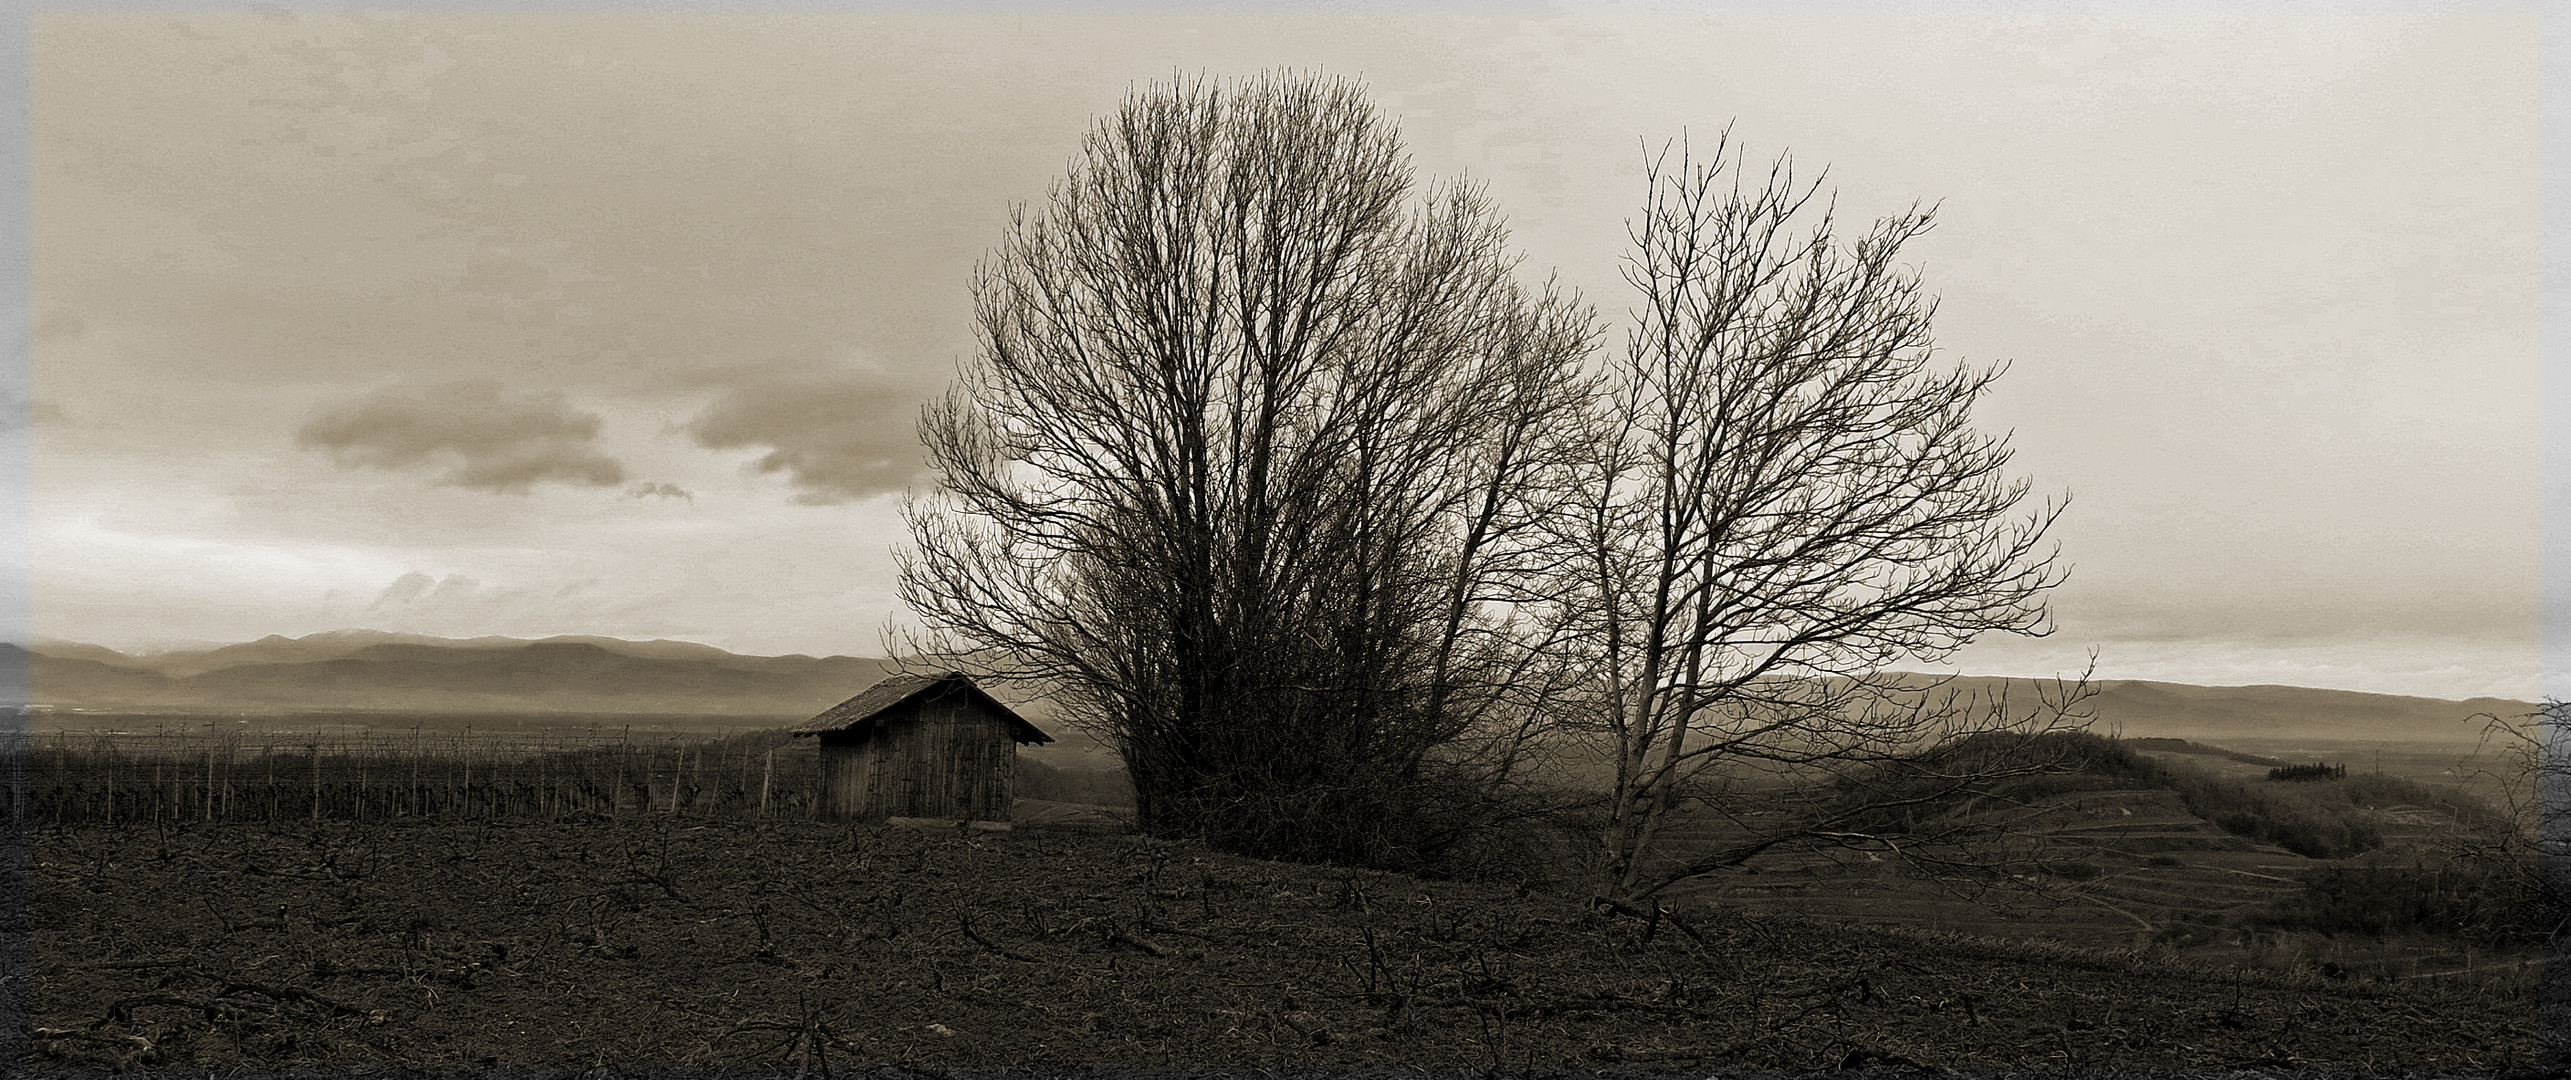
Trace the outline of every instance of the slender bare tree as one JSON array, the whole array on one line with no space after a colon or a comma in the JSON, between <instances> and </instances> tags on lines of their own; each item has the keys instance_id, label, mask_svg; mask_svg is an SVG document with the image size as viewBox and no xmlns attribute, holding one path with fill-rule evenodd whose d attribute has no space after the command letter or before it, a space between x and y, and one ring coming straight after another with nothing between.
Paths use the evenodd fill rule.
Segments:
<instances>
[{"instance_id":1,"label":"slender bare tree","mask_svg":"<svg viewBox=\"0 0 2571 1080\"><path fill-rule=\"evenodd\" d=\"M2460 830L2458 848L2467 860L2480 866L2496 886L2510 890L2526 907L2528 923L2549 948L2559 948L2571 935L2571 703L2547 699L2530 715L2479 714L2471 719L2481 725L2479 756L2494 763L2475 771L2479 776L2499 782L2498 807L2505 827ZM2571 994L2560 999L2571 1008Z\"/></svg>"},{"instance_id":2,"label":"slender bare tree","mask_svg":"<svg viewBox=\"0 0 2571 1080\"><path fill-rule=\"evenodd\" d=\"M2008 439L1976 429L1971 412L2001 371L1931 360L1932 300L1898 256L1931 226L1932 212L1915 207L1843 238L1817 180L1799 181L1788 158L1760 172L1744 168L1727 137L1702 161L1681 146L1654 159L1623 274L1639 294L1635 322L1592 416L1591 452L1563 524L1576 558L1555 581L1557 617L1594 694L1572 723L1601 740L1615 769L1603 826L1602 891L1627 900L1791 842L1898 849L1885 809L1948 800L2030 766L2024 756L1992 752L1992 735L2060 726L2069 701L1964 701L1894 667L1940 660L1984 632L2049 633L2047 594L2063 577L2046 535L2061 505L2031 501L2029 481L2010 476ZM1655 841L1690 806L1739 822L1736 842L1665 858ZM1922 751L1978 734L1975 755L1920 756ZM1782 791L1842 793L1781 807Z\"/></svg>"},{"instance_id":3,"label":"slender bare tree","mask_svg":"<svg viewBox=\"0 0 2571 1080\"><path fill-rule=\"evenodd\" d=\"M939 486L908 510L915 544L900 566L900 593L929 629L938 662L1033 684L1071 720L1112 740L1132 774L1142 828L1270 856L1404 862L1452 841L1473 815L1449 812L1499 782L1531 708L1519 670L1538 654L1509 601L1542 561L1567 453L1553 421L1579 412L1589 393L1578 363L1596 338L1589 310L1550 287L1522 287L1501 220L1475 187L1448 184L1419 197L1397 134L1346 81L1272 75L1240 83L1185 81L1138 91L1096 129L1041 207L1020 210L975 283L980 349L920 423Z\"/></svg>"}]
</instances>

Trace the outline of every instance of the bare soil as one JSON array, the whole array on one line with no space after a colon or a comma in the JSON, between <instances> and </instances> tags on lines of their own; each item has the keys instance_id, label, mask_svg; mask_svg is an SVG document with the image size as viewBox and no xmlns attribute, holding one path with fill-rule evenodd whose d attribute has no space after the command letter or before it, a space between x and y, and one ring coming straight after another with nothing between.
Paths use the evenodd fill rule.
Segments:
<instances>
[{"instance_id":1,"label":"bare soil","mask_svg":"<svg viewBox=\"0 0 2571 1080\"><path fill-rule=\"evenodd\" d=\"M1512 1074L1822 1070L1869 1067L1974 1072L2292 1068L2328 1073L2497 1073L2536 1066L2533 971L2513 980L2379 982L2193 965L2163 955L1845 925L1709 905L1655 920L1520 889L1228 857L1183 844L1034 827L1005 834L656 817L547 824L395 823L47 830L31 835L29 1044L37 1072L617 1073L823 1074L863 1071L1472 1070Z\"/></svg>"}]
</instances>

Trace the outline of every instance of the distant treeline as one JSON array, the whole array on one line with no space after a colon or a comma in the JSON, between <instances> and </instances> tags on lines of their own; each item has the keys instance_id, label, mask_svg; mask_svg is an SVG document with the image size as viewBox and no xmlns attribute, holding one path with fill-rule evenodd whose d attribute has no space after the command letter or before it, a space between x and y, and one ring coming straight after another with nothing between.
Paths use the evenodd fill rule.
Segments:
<instances>
[{"instance_id":1,"label":"distant treeline","mask_svg":"<svg viewBox=\"0 0 2571 1080\"><path fill-rule=\"evenodd\" d=\"M2271 769L2268 774L2269 780L2288 781L2344 780L2348 773L2344 765L2333 766L2321 763L2283 766Z\"/></svg>"}]
</instances>

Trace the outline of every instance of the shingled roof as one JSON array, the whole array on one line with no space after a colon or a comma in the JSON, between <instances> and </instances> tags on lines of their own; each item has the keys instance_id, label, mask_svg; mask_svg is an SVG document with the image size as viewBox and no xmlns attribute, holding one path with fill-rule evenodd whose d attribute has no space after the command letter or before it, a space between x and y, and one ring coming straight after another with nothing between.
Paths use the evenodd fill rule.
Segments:
<instances>
[{"instance_id":1,"label":"shingled roof","mask_svg":"<svg viewBox=\"0 0 2571 1080\"><path fill-rule=\"evenodd\" d=\"M970 678L960 673L895 674L790 730L795 737L855 729L873 722L878 715L922 695L965 692L979 699L986 707L1010 721L1019 743L1048 743L1055 740L977 686Z\"/></svg>"}]
</instances>

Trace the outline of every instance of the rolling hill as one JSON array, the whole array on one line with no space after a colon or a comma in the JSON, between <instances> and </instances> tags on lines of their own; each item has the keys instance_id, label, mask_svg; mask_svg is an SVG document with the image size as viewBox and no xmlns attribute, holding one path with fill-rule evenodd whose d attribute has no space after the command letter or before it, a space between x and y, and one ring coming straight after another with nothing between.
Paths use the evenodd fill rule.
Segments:
<instances>
[{"instance_id":1,"label":"rolling hill","mask_svg":"<svg viewBox=\"0 0 2571 1080\"><path fill-rule=\"evenodd\" d=\"M2278 685L2206 686L2147 680L2100 679L2090 685L2095 694L2083 704L2099 734L2198 739L2318 740L2471 743L2481 734L2476 714L2523 715L2536 711L2533 703L2488 697L2457 700ZM1946 679L1943 690L1987 701L2004 694L2014 715L2024 715L2052 685L2048 680L1960 675Z\"/></svg>"},{"instance_id":2,"label":"rolling hill","mask_svg":"<svg viewBox=\"0 0 2571 1080\"><path fill-rule=\"evenodd\" d=\"M2474 714L2521 715L2535 711L2533 703L2495 698L2454 700L2272 685L2214 687L2138 680L2107 681L2094 704L2102 727L2119 727L2132 735L2470 742L2481 729L2469 721Z\"/></svg>"}]
</instances>

